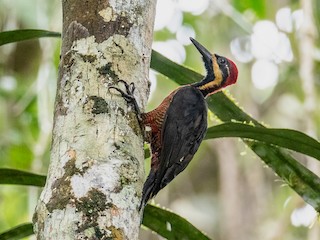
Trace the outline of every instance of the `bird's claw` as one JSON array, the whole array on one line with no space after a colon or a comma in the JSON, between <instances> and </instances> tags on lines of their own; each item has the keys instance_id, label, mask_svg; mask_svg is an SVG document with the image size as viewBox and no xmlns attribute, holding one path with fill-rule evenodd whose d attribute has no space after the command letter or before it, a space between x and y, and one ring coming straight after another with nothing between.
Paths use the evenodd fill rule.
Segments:
<instances>
[{"instance_id":1,"label":"bird's claw","mask_svg":"<svg viewBox=\"0 0 320 240\"><path fill-rule=\"evenodd\" d=\"M122 83L124 84L126 91L124 91L117 87L113 86L109 86L109 89L113 89L117 90L126 101L128 103L134 104L133 105L137 113L139 121L141 120L141 112L138 105L136 100L134 96L135 86L134 82L131 82L129 85L126 81L122 80L118 80L117 83L121 82Z\"/></svg>"},{"instance_id":2,"label":"bird's claw","mask_svg":"<svg viewBox=\"0 0 320 240\"><path fill-rule=\"evenodd\" d=\"M121 82L122 83L123 83L126 89L126 92L125 92L119 88L114 86L109 86L109 89L114 89L118 91L121 95L127 102L131 102L135 101L134 95L135 87L134 83L133 82L129 84L123 80L118 80L117 83Z\"/></svg>"}]
</instances>

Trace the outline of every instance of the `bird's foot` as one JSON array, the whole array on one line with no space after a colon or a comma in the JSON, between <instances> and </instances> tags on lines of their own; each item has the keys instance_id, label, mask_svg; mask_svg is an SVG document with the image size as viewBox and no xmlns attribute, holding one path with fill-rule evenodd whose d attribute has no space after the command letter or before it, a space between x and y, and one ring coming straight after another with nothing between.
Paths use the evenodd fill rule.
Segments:
<instances>
[{"instance_id":1,"label":"bird's foot","mask_svg":"<svg viewBox=\"0 0 320 240\"><path fill-rule=\"evenodd\" d=\"M118 84L120 82L124 84L126 91L124 91L121 89L117 87L113 86L109 86L109 89L113 89L117 90L126 101L127 103L132 104L137 114L138 120L141 127L142 125L142 121L141 112L137 102L134 96L135 86L133 82L132 82L129 84L123 80L118 80Z\"/></svg>"}]
</instances>

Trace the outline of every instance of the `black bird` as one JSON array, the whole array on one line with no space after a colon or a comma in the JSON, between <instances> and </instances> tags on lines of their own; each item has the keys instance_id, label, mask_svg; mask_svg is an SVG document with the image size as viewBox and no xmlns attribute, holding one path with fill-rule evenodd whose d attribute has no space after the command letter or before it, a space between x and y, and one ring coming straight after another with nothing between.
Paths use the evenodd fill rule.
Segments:
<instances>
[{"instance_id":1,"label":"black bird","mask_svg":"<svg viewBox=\"0 0 320 240\"><path fill-rule=\"evenodd\" d=\"M211 54L207 49L191 37L190 39L201 54L207 73L204 79L199 82L177 88L167 96L157 108L147 113L141 113L137 103L133 95L135 88L132 82L129 86L125 81L119 81L124 83L126 88L126 93L117 87L109 87L115 89L120 92L127 102L133 104L137 112L140 125L146 130L150 130L148 135L152 153L151 168L150 172L144 184L140 208L145 206L149 199L153 197L187 167L197 150L205 135L207 128L207 106L205 98L227 86L236 83L238 72L236 65L230 60L216 54Z\"/></svg>"}]
</instances>

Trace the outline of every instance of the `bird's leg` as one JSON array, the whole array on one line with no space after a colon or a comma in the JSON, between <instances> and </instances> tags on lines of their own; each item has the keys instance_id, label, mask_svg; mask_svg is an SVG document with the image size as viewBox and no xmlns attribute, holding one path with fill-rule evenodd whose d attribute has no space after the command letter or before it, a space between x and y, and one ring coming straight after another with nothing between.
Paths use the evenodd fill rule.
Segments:
<instances>
[{"instance_id":1,"label":"bird's leg","mask_svg":"<svg viewBox=\"0 0 320 240\"><path fill-rule=\"evenodd\" d=\"M126 89L126 92L117 87L111 86L110 85L109 89L113 89L117 90L126 101L127 103L132 104L137 114L137 116L140 127L143 131L144 133L144 125L142 119L142 114L139 107L137 102L134 96L135 86L133 82L132 82L129 84L123 80L118 80L118 84L119 82L123 83Z\"/></svg>"}]
</instances>

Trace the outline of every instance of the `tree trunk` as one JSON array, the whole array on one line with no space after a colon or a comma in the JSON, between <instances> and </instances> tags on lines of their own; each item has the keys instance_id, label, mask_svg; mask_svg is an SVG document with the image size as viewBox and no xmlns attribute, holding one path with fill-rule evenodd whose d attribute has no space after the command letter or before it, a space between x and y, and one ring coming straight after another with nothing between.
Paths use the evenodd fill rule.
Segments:
<instances>
[{"instance_id":1,"label":"tree trunk","mask_svg":"<svg viewBox=\"0 0 320 240\"><path fill-rule=\"evenodd\" d=\"M89 1L63 0L63 34L55 110L51 158L47 181L38 203L34 217L34 228L38 239L138 239L140 223L140 214L138 210L144 178L144 155L142 134L134 110L127 107L127 103L116 92L107 90L109 85L117 85L117 79L136 83L136 98L142 109L146 102L149 89L147 79L150 59L154 17L156 1L141 0L137 1Z\"/></svg>"}]
</instances>

